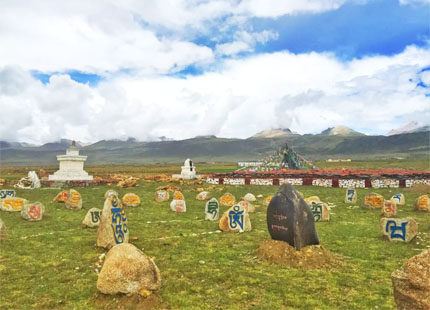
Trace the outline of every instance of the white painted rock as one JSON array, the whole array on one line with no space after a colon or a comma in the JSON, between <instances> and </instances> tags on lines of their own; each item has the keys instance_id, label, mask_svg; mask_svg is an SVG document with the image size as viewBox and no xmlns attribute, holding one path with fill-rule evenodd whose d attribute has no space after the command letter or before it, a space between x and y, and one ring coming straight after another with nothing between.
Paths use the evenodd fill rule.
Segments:
<instances>
[{"instance_id":1,"label":"white painted rock","mask_svg":"<svg viewBox=\"0 0 430 310\"><path fill-rule=\"evenodd\" d=\"M115 190L109 189L111 190L107 190L104 195L104 199L106 199L111 195L115 195L119 197L119 195Z\"/></svg>"},{"instance_id":2,"label":"white painted rock","mask_svg":"<svg viewBox=\"0 0 430 310\"><path fill-rule=\"evenodd\" d=\"M127 224L127 219L125 210L118 196L114 195L110 195L105 201L104 206L100 219L97 236L97 246L102 247L109 249L115 245L123 243L128 243L129 237L129 232Z\"/></svg>"},{"instance_id":3,"label":"white painted rock","mask_svg":"<svg viewBox=\"0 0 430 310\"><path fill-rule=\"evenodd\" d=\"M100 209L96 208L91 208L87 213L82 223L82 226L87 227L93 228L94 227L98 227L100 222L101 212L102 212Z\"/></svg>"},{"instance_id":4,"label":"white painted rock","mask_svg":"<svg viewBox=\"0 0 430 310\"><path fill-rule=\"evenodd\" d=\"M124 205L128 207L135 207L140 205L140 200L139 196L133 193L128 193L124 195L122 200Z\"/></svg>"},{"instance_id":5,"label":"white painted rock","mask_svg":"<svg viewBox=\"0 0 430 310\"><path fill-rule=\"evenodd\" d=\"M255 211L255 206L248 201L242 200L240 201L239 201L238 205L244 208L245 208L248 213L254 213Z\"/></svg>"},{"instance_id":6,"label":"white painted rock","mask_svg":"<svg viewBox=\"0 0 430 310\"><path fill-rule=\"evenodd\" d=\"M129 295L138 294L146 296L151 292L159 290L161 286L161 276L158 268L151 258L147 256L140 250L133 245L128 243L115 245L107 254L104 263L97 280L97 289L104 294L117 294L121 293Z\"/></svg>"},{"instance_id":7,"label":"white painted rock","mask_svg":"<svg viewBox=\"0 0 430 310\"><path fill-rule=\"evenodd\" d=\"M248 193L243 197L245 201L252 202L256 201L256 199L255 195L252 194L252 193Z\"/></svg>"},{"instance_id":8,"label":"white painted rock","mask_svg":"<svg viewBox=\"0 0 430 310\"><path fill-rule=\"evenodd\" d=\"M345 203L356 203L357 201L357 191L353 188L349 188L346 190L345 199Z\"/></svg>"},{"instance_id":9,"label":"white painted rock","mask_svg":"<svg viewBox=\"0 0 430 310\"><path fill-rule=\"evenodd\" d=\"M66 202L65 203L66 208L69 209L73 210L77 210L82 208L82 199L81 194L77 191L73 189L72 188L69 192L68 198Z\"/></svg>"},{"instance_id":10,"label":"white painted rock","mask_svg":"<svg viewBox=\"0 0 430 310\"><path fill-rule=\"evenodd\" d=\"M171 210L177 212L186 212L186 205L185 200L172 200L171 204L170 205Z\"/></svg>"},{"instance_id":11,"label":"white painted rock","mask_svg":"<svg viewBox=\"0 0 430 310\"><path fill-rule=\"evenodd\" d=\"M405 218L401 219L391 218L381 218L380 223L380 228L383 235L388 237L389 241L394 241L409 242L417 235L418 231L418 227L416 221L412 218Z\"/></svg>"},{"instance_id":12,"label":"white painted rock","mask_svg":"<svg viewBox=\"0 0 430 310\"><path fill-rule=\"evenodd\" d=\"M205 220L208 220L213 221L218 220L219 216L219 203L216 198L212 198L206 203L205 210Z\"/></svg>"},{"instance_id":13,"label":"white painted rock","mask_svg":"<svg viewBox=\"0 0 430 310\"><path fill-rule=\"evenodd\" d=\"M1 218L0 221L0 240L5 240L9 237L8 236L7 230L5 224L2 220Z\"/></svg>"},{"instance_id":14,"label":"white painted rock","mask_svg":"<svg viewBox=\"0 0 430 310\"><path fill-rule=\"evenodd\" d=\"M21 212L21 217L26 220L29 221L38 221L42 220L43 214L45 210L45 208L43 204L39 202L36 202L32 203L26 203L22 209Z\"/></svg>"},{"instance_id":15,"label":"white painted rock","mask_svg":"<svg viewBox=\"0 0 430 310\"><path fill-rule=\"evenodd\" d=\"M397 211L397 205L391 200L384 200L384 201L382 209L382 216L388 218L396 217Z\"/></svg>"},{"instance_id":16,"label":"white painted rock","mask_svg":"<svg viewBox=\"0 0 430 310\"><path fill-rule=\"evenodd\" d=\"M420 211L426 212L430 212L430 197L427 195L422 195L416 199L415 206L415 210Z\"/></svg>"},{"instance_id":17,"label":"white painted rock","mask_svg":"<svg viewBox=\"0 0 430 310\"><path fill-rule=\"evenodd\" d=\"M225 231L238 232L251 231L252 227L251 226L251 222L248 213L245 208L238 205L236 205L225 211L221 218L219 222L219 226L220 230Z\"/></svg>"},{"instance_id":18,"label":"white painted rock","mask_svg":"<svg viewBox=\"0 0 430 310\"><path fill-rule=\"evenodd\" d=\"M397 205L404 205L405 203L405 198L403 194L401 193L397 194L396 194L392 196L391 201Z\"/></svg>"},{"instance_id":19,"label":"white painted rock","mask_svg":"<svg viewBox=\"0 0 430 310\"><path fill-rule=\"evenodd\" d=\"M316 222L323 221L329 221L330 217L330 210L327 204L322 202L312 202L310 206L312 213L314 217L314 221Z\"/></svg>"},{"instance_id":20,"label":"white painted rock","mask_svg":"<svg viewBox=\"0 0 430 310\"><path fill-rule=\"evenodd\" d=\"M15 190L6 189L2 189L1 191L0 189L0 199L3 199L11 197L15 197L16 195L16 194Z\"/></svg>"},{"instance_id":21,"label":"white painted rock","mask_svg":"<svg viewBox=\"0 0 430 310\"><path fill-rule=\"evenodd\" d=\"M4 211L12 212L16 212L21 211L24 206L28 201L25 199L17 197L7 197L9 198L1 199L0 202L0 209Z\"/></svg>"},{"instance_id":22,"label":"white painted rock","mask_svg":"<svg viewBox=\"0 0 430 310\"><path fill-rule=\"evenodd\" d=\"M209 200L210 198L210 193L206 191L204 191L197 194L196 199L200 201Z\"/></svg>"},{"instance_id":23,"label":"white painted rock","mask_svg":"<svg viewBox=\"0 0 430 310\"><path fill-rule=\"evenodd\" d=\"M155 194L155 198L154 196L155 201L160 202L164 202L169 200L170 198L169 192L165 190L158 190Z\"/></svg>"}]
</instances>

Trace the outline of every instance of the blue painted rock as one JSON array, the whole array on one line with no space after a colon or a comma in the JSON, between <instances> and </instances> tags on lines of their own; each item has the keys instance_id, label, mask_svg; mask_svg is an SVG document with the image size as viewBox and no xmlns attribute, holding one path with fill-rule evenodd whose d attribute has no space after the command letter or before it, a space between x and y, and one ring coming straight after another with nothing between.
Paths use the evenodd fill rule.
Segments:
<instances>
[{"instance_id":1,"label":"blue painted rock","mask_svg":"<svg viewBox=\"0 0 430 310\"><path fill-rule=\"evenodd\" d=\"M315 225L314 217L312 211L308 205L294 188L291 184L285 184L280 187L268 206L267 213L267 221L268 229L272 239L277 240L284 241L299 250L304 247L310 245L319 245L319 240Z\"/></svg>"},{"instance_id":2,"label":"blue painted rock","mask_svg":"<svg viewBox=\"0 0 430 310\"><path fill-rule=\"evenodd\" d=\"M382 234L387 237L389 241L410 242L418 233L418 226L416 221L412 218L401 218L403 219L395 218L381 218L380 222L380 226Z\"/></svg>"}]
</instances>

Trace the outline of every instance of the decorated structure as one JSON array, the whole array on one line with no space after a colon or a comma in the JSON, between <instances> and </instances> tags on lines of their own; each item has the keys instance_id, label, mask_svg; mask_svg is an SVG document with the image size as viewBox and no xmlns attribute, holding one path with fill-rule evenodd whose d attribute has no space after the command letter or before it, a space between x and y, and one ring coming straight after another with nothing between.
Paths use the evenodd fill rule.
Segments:
<instances>
[{"instance_id":1,"label":"decorated structure","mask_svg":"<svg viewBox=\"0 0 430 310\"><path fill-rule=\"evenodd\" d=\"M181 167L181 174L176 174L171 177L175 178L188 179L200 178L201 176L196 174L196 167L190 159L186 159L184 163L184 166Z\"/></svg>"}]
</instances>

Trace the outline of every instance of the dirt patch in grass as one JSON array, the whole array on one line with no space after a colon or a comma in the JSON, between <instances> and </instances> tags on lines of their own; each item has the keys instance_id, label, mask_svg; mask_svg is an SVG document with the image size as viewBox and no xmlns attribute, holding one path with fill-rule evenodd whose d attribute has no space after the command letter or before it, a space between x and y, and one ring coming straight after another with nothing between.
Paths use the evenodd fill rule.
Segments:
<instances>
[{"instance_id":1,"label":"dirt patch in grass","mask_svg":"<svg viewBox=\"0 0 430 310\"><path fill-rule=\"evenodd\" d=\"M327 250L323 247L319 245L314 245L305 247L298 251L287 243L282 241L272 240L266 240L261 243L257 253L258 257L269 262L276 264L298 268L313 269L334 268L343 264L343 260L341 255L335 254Z\"/></svg>"},{"instance_id":2,"label":"dirt patch in grass","mask_svg":"<svg viewBox=\"0 0 430 310\"><path fill-rule=\"evenodd\" d=\"M415 184L410 188L411 192L423 194L430 193L430 185L426 184Z\"/></svg>"},{"instance_id":3,"label":"dirt patch in grass","mask_svg":"<svg viewBox=\"0 0 430 310\"><path fill-rule=\"evenodd\" d=\"M163 303L161 299L158 295L154 294L147 297L143 297L139 295L131 295L133 296L121 295L111 296L99 293L97 296L95 301L96 309L101 310L163 310L168 309L167 305Z\"/></svg>"}]
</instances>

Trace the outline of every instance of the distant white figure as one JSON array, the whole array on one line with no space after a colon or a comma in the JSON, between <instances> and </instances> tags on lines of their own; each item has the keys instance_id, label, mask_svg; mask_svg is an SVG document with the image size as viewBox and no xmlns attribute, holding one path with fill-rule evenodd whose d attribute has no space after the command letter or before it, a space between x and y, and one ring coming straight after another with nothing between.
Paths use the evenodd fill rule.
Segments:
<instances>
[{"instance_id":1,"label":"distant white figure","mask_svg":"<svg viewBox=\"0 0 430 310\"><path fill-rule=\"evenodd\" d=\"M30 171L27 177L21 178L19 182L13 187L17 188L28 189L40 188L41 186L40 181L35 171Z\"/></svg>"},{"instance_id":2,"label":"distant white figure","mask_svg":"<svg viewBox=\"0 0 430 310\"><path fill-rule=\"evenodd\" d=\"M198 178L202 176L196 174L196 167L190 159L186 159L184 163L184 166L181 167L181 174L177 174L173 175L174 178L191 179Z\"/></svg>"}]
</instances>

